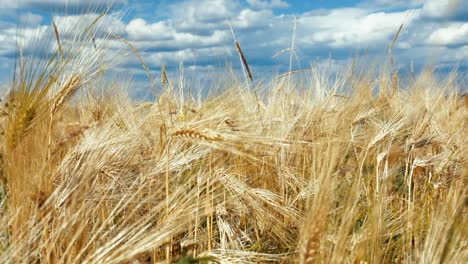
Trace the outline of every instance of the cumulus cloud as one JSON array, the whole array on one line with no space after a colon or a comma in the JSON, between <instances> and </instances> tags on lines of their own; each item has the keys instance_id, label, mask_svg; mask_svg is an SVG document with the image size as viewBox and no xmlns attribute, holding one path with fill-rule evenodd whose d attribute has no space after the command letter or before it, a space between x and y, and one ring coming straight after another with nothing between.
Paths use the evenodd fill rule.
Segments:
<instances>
[{"instance_id":1,"label":"cumulus cloud","mask_svg":"<svg viewBox=\"0 0 468 264\"><path fill-rule=\"evenodd\" d=\"M468 59L468 45L465 45L460 47L454 48L442 56L442 60L448 62L452 63L452 66L454 63L458 63L457 64L463 61L467 61Z\"/></svg>"},{"instance_id":2,"label":"cumulus cloud","mask_svg":"<svg viewBox=\"0 0 468 264\"><path fill-rule=\"evenodd\" d=\"M238 2L217 0L214 4L223 5L219 13L213 14L213 10L208 8L202 12L193 8L194 1L180 3L172 6L172 12L167 19L151 23L140 18L130 21L126 28L128 37L135 42L136 46L148 52L148 56L154 65L163 64L157 60L166 62L184 59L193 60L193 49L211 49L210 54L222 55L233 51L232 38L229 31L229 23L233 26L235 33L252 65L271 65L282 61L282 57L271 59L272 55L290 45L293 26L293 15L276 15L269 9L253 9L248 6L240 7ZM385 51L401 23L405 22L408 27L419 17L419 10L415 10L395 12L376 12L372 10L361 8L343 8L336 9L308 12L297 15L296 48L303 60L307 61L318 56L323 56L327 57L329 52L340 55L345 49L362 50L367 49ZM411 42L399 44L399 48L411 48ZM188 10L182 15L180 10ZM200 63L204 60L201 55ZM213 60L209 56L206 60Z\"/></svg>"},{"instance_id":3,"label":"cumulus cloud","mask_svg":"<svg viewBox=\"0 0 468 264\"><path fill-rule=\"evenodd\" d=\"M265 9L281 8L285 8L289 7L289 4L287 2L280 0L270 0L272 1L264 0L247 0L247 2L250 6L254 8Z\"/></svg>"},{"instance_id":4,"label":"cumulus cloud","mask_svg":"<svg viewBox=\"0 0 468 264\"><path fill-rule=\"evenodd\" d=\"M263 10L257 11L249 9L243 9L233 21L233 26L239 29L250 29L254 30L259 28L263 28L270 24L274 19L274 13L270 10Z\"/></svg>"},{"instance_id":5,"label":"cumulus cloud","mask_svg":"<svg viewBox=\"0 0 468 264\"><path fill-rule=\"evenodd\" d=\"M388 7L412 7L423 4L425 0L372 0L374 1L369 1L368 5L369 4L370 4Z\"/></svg>"},{"instance_id":6,"label":"cumulus cloud","mask_svg":"<svg viewBox=\"0 0 468 264\"><path fill-rule=\"evenodd\" d=\"M137 18L130 21L126 27L126 36L138 47L146 52L150 52L149 57L155 62L159 59L164 61L168 61L169 57L176 58L176 60L185 59L189 60L193 58L193 50L196 49L201 59L200 62L203 62L203 51L207 50L208 59L212 59L212 55L221 56L225 55L227 50L226 46L229 45L232 49L232 37L229 28L230 23L241 39L250 32L269 27L274 17L272 10L255 10L241 6L240 2L223 0L206 0L204 1L186 1L171 5L170 11L170 15L168 19L150 22L142 18ZM159 53L156 56L152 53ZM205 6L201 9L199 6Z\"/></svg>"},{"instance_id":7,"label":"cumulus cloud","mask_svg":"<svg viewBox=\"0 0 468 264\"><path fill-rule=\"evenodd\" d=\"M28 13L21 14L19 17L19 22L23 25L37 25L41 23L43 19L43 18L41 15L35 14L31 12L26 12Z\"/></svg>"},{"instance_id":8,"label":"cumulus cloud","mask_svg":"<svg viewBox=\"0 0 468 264\"><path fill-rule=\"evenodd\" d=\"M2 57L7 57L11 55L12 54L14 54L15 50L16 41L15 40L16 36L15 31L7 28L8 29L0 29L0 43L2 43L2 45L0 45L0 56L2 56L1 60L5 59Z\"/></svg>"},{"instance_id":9,"label":"cumulus cloud","mask_svg":"<svg viewBox=\"0 0 468 264\"><path fill-rule=\"evenodd\" d=\"M200 33L200 34L207 33L207 31L219 29L219 28L224 26L227 20L235 16L241 8L239 1L225 0L192 0L190 1L185 1L174 4L170 7L171 14L171 19L175 28L179 31L184 31Z\"/></svg>"},{"instance_id":10,"label":"cumulus cloud","mask_svg":"<svg viewBox=\"0 0 468 264\"><path fill-rule=\"evenodd\" d=\"M226 30L214 30L207 34L200 35L193 33L177 31L169 21L161 21L150 24L142 18L131 20L126 27L126 35L130 41L134 42L136 46L147 51L151 50L154 52L161 51L174 51L182 49L194 49L219 45L223 45L230 36Z\"/></svg>"},{"instance_id":11,"label":"cumulus cloud","mask_svg":"<svg viewBox=\"0 0 468 264\"><path fill-rule=\"evenodd\" d=\"M30 50L38 41L45 32L47 31L47 26L27 27L19 29L13 26L2 28L0 25L0 43L3 43L0 46L0 56L13 57L16 52L16 45L22 47L26 51Z\"/></svg>"},{"instance_id":12,"label":"cumulus cloud","mask_svg":"<svg viewBox=\"0 0 468 264\"><path fill-rule=\"evenodd\" d=\"M188 62L196 60L198 63L210 65L214 63L213 58L229 56L235 61L235 52L229 30L229 22L233 27L252 68L264 68L288 63L287 56L271 57L277 52L290 46L293 28L293 16L285 14L276 15L271 9L281 1L247 1L247 6L238 1L216 0L184 1L172 5L166 19L156 21L136 19L127 24L127 35L140 48L145 51L145 56L153 67L157 67L163 63L177 63L182 60ZM304 65L312 61L328 59L328 53L335 59L347 61L353 52L366 49L372 54L381 54L385 53L400 25L404 22L404 28L400 35L395 50L395 55L400 54L402 59L421 59L446 45L464 45L467 38L464 24L450 24L438 22L428 15L427 2L422 0L402 1L379 0L380 7L359 5L353 8L342 8L314 10L297 14L296 43L296 52ZM444 56L444 61L459 59L460 56ZM459 49L447 49L447 53L461 52ZM399 8L386 10L381 7L385 5Z\"/></svg>"},{"instance_id":13,"label":"cumulus cloud","mask_svg":"<svg viewBox=\"0 0 468 264\"><path fill-rule=\"evenodd\" d=\"M18 4L16 2L12 1L4 0L0 0L0 6L1 6L6 9L7 8L17 8Z\"/></svg>"},{"instance_id":14,"label":"cumulus cloud","mask_svg":"<svg viewBox=\"0 0 468 264\"><path fill-rule=\"evenodd\" d=\"M418 11L390 12L392 13L378 12L371 12L357 8L348 8L344 9L336 9L324 14L305 14L299 18L298 22L301 30L304 36L302 42L306 44L322 43L328 46L338 48L349 47L364 48L380 46L388 40L397 30L400 24L405 21L407 25L419 16Z\"/></svg>"},{"instance_id":15,"label":"cumulus cloud","mask_svg":"<svg viewBox=\"0 0 468 264\"><path fill-rule=\"evenodd\" d=\"M127 0L103 0L99 1L89 0L18 0L14 1L8 0L0 0L0 6L6 9L14 9L25 8L39 10L48 11L52 10L56 12L70 12L77 13L86 12L90 10L94 10L96 11L103 10L109 7L114 7L121 6L127 4Z\"/></svg>"},{"instance_id":16,"label":"cumulus cloud","mask_svg":"<svg viewBox=\"0 0 468 264\"><path fill-rule=\"evenodd\" d=\"M94 21L96 21L96 27L103 32L101 33L110 32L115 33L120 35L125 33L125 25L122 21L119 13L111 13L103 17L98 19L99 14L93 13L86 13L88 14L70 15L65 16L61 15L53 16L53 19L56 24L58 28L59 32L68 35L74 35L78 34L83 31Z\"/></svg>"},{"instance_id":17,"label":"cumulus cloud","mask_svg":"<svg viewBox=\"0 0 468 264\"><path fill-rule=\"evenodd\" d=\"M438 29L431 34L428 39L428 44L443 45L459 45L468 43L468 23L451 23L445 27Z\"/></svg>"},{"instance_id":18,"label":"cumulus cloud","mask_svg":"<svg viewBox=\"0 0 468 264\"><path fill-rule=\"evenodd\" d=\"M466 4L466 0L425 0L422 10L423 15L428 17L437 19L452 18L456 18L459 16L466 16L468 11L468 5Z\"/></svg>"},{"instance_id":19,"label":"cumulus cloud","mask_svg":"<svg viewBox=\"0 0 468 264\"><path fill-rule=\"evenodd\" d=\"M150 24L142 18L138 18L130 21L128 25L126 25L126 31L130 39L138 41L143 40L173 40L174 38L175 31L173 27L169 21L160 21Z\"/></svg>"}]
</instances>

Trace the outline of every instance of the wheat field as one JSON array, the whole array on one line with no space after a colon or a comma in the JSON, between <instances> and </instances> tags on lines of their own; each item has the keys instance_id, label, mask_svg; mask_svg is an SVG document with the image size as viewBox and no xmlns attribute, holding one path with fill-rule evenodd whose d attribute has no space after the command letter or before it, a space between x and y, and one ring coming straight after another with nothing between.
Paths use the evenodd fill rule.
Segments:
<instances>
[{"instance_id":1,"label":"wheat field","mask_svg":"<svg viewBox=\"0 0 468 264\"><path fill-rule=\"evenodd\" d=\"M436 77L430 69L404 80L390 64L377 72L369 70L356 71L354 63L349 71L334 77L317 68L309 69L297 79L293 73L275 77L271 81L253 85L249 68L249 79L233 76L224 82L224 90L206 97L188 93L163 71L161 78L148 75L156 100L137 104L124 91L125 85L105 78L105 73L115 65L115 57L108 57L106 43L122 43L121 53L131 53L147 68L137 49L117 35L100 30L103 14L77 32L60 32L60 23L53 24L54 50L45 61L37 63L29 57L19 56L15 76L1 105L0 208L0 263L463 263L468 259L467 184L467 138L468 97L459 93L466 88L466 80L455 73ZM243 62L247 63L239 43L235 43Z\"/></svg>"}]
</instances>

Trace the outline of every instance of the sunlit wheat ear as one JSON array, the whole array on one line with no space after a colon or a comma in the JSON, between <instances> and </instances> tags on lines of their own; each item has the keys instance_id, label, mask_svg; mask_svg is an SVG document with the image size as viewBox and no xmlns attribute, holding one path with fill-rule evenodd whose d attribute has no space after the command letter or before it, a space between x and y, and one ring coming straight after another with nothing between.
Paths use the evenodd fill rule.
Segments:
<instances>
[{"instance_id":1,"label":"sunlit wheat ear","mask_svg":"<svg viewBox=\"0 0 468 264\"><path fill-rule=\"evenodd\" d=\"M81 125L77 123L72 123L74 124L67 124L64 130L64 136L59 142L58 140L58 145L61 146L65 145L68 142L83 135L83 134L86 130L90 128L90 125Z\"/></svg>"},{"instance_id":2,"label":"sunlit wheat ear","mask_svg":"<svg viewBox=\"0 0 468 264\"><path fill-rule=\"evenodd\" d=\"M34 118L36 114L35 108L29 107L27 108L18 110L17 117L8 123L7 128L7 143L10 149L13 149L18 143L22 135Z\"/></svg>"},{"instance_id":3,"label":"sunlit wheat ear","mask_svg":"<svg viewBox=\"0 0 468 264\"><path fill-rule=\"evenodd\" d=\"M309 232L309 236L304 246L302 256L301 263L305 264L314 263L317 257L320 245L320 232L319 228L315 227Z\"/></svg>"},{"instance_id":4,"label":"sunlit wheat ear","mask_svg":"<svg viewBox=\"0 0 468 264\"><path fill-rule=\"evenodd\" d=\"M213 257L215 261L214 263L226 264L231 263L296 263L294 262L289 262L294 255L294 253L276 254L270 254L262 253L251 251L227 249L227 250L216 249L210 251L204 252L199 255L199 257ZM195 262L189 262L192 263L197 263Z\"/></svg>"},{"instance_id":5,"label":"sunlit wheat ear","mask_svg":"<svg viewBox=\"0 0 468 264\"><path fill-rule=\"evenodd\" d=\"M185 138L198 140L209 141L221 141L223 138L219 133L206 129L184 128L186 129L181 129L176 131L172 133L172 137L177 138Z\"/></svg>"},{"instance_id":6,"label":"sunlit wheat ear","mask_svg":"<svg viewBox=\"0 0 468 264\"><path fill-rule=\"evenodd\" d=\"M73 94L77 91L80 86L82 82L82 78L78 75L76 75L71 78L68 81L61 89L54 99L51 110L51 113L56 113L64 103L70 99Z\"/></svg>"}]
</instances>

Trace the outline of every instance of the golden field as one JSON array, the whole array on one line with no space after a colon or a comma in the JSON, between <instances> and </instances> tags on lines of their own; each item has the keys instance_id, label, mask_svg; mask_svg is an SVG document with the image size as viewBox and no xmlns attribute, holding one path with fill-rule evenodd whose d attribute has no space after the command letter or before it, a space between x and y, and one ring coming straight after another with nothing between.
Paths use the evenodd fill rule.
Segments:
<instances>
[{"instance_id":1,"label":"golden field","mask_svg":"<svg viewBox=\"0 0 468 264\"><path fill-rule=\"evenodd\" d=\"M462 263L468 259L467 184L467 97L459 94L466 86L455 73L436 78L430 69L403 81L391 63L378 72L355 70L354 63L347 72L333 78L315 67L297 78L293 73L275 77L268 83L253 85L248 78L238 80L235 76L223 82L223 90L207 98L193 94L163 73L160 79L149 76L156 98L154 102L136 103L122 91L124 84L110 81L104 77L113 65L114 58L107 58L105 43L120 43L146 66L137 49L119 36L99 31L102 14L69 39L53 24L55 49L45 61L37 63L31 58L19 56L15 78L1 106L0 221L0 263Z\"/></svg>"}]
</instances>

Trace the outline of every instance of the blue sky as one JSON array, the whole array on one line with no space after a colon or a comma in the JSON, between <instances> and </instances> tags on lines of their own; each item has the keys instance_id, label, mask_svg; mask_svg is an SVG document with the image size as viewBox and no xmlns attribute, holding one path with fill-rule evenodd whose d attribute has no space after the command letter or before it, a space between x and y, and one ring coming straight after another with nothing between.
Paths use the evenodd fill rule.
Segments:
<instances>
[{"instance_id":1,"label":"blue sky","mask_svg":"<svg viewBox=\"0 0 468 264\"><path fill-rule=\"evenodd\" d=\"M418 69L424 65L433 64L438 70L448 71L458 66L465 75L468 67L468 0L353 0L347 1L325 0L213 0L155 1L113 0L114 6L105 22L105 27L124 37L138 48L153 74L158 77L162 63L175 70L182 61L186 73L195 72L202 77L223 69L228 62L235 68L240 66L234 47L229 25L231 24L256 77L287 70L289 63L289 53L283 53L275 57L273 55L291 45L294 16L296 20L296 29L294 69L306 68L312 65L329 65L330 59L332 67L336 69L349 64L356 53L367 53L370 58L384 58L392 39L401 23L406 24L393 52L401 71L408 71L412 60ZM89 14L107 7L107 1L79 0L0 0L0 83L10 81L14 62L16 35L20 38L26 49L45 44L37 44L41 32L51 31L51 19L60 20L59 30L72 27L77 18L89 19ZM114 72L131 74L136 83L146 81L142 68L135 56L127 56L114 68ZM65 14L72 14L75 19L64 19Z\"/></svg>"}]
</instances>

